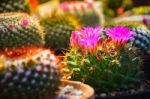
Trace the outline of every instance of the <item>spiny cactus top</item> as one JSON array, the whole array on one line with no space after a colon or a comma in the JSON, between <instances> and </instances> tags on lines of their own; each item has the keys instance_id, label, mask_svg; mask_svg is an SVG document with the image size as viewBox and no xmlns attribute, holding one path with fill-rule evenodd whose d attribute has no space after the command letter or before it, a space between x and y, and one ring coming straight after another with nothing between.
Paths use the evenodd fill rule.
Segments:
<instances>
[{"instance_id":1,"label":"spiny cactus top","mask_svg":"<svg viewBox=\"0 0 150 99\"><path fill-rule=\"evenodd\" d=\"M80 28L80 25L77 19L73 17L67 16L69 17L63 16L57 17L56 15L56 17L48 18L41 19L41 21L40 22L42 26L43 26L46 33L45 36L45 46L49 48L55 49L68 48L69 46L69 38L71 34L72 31L76 29Z\"/></svg>"},{"instance_id":2,"label":"spiny cactus top","mask_svg":"<svg viewBox=\"0 0 150 99\"><path fill-rule=\"evenodd\" d=\"M113 27L104 29L101 27L86 27L80 30L74 31L73 30L70 40L71 44L71 47L68 53L66 53L64 60L67 64L65 68L64 67L64 72L69 71L68 76L69 74L68 79L77 80L81 81L88 84L92 86L98 94L104 92L118 91L132 89L139 87L140 81L140 77L144 74L140 70L140 56L135 52L138 50L129 45L131 44L130 39L134 38L135 34L134 32L129 29L131 28L120 26L115 26L117 27ZM102 35L105 33L107 35Z\"/></svg>"},{"instance_id":3,"label":"spiny cactus top","mask_svg":"<svg viewBox=\"0 0 150 99\"><path fill-rule=\"evenodd\" d=\"M28 14L22 13L3 13L5 14L0 14L0 50L12 49L15 48L26 47L30 47L35 46L33 47L38 47L42 46L43 42L42 37L43 37L43 33L37 21L32 19Z\"/></svg>"},{"instance_id":4,"label":"spiny cactus top","mask_svg":"<svg viewBox=\"0 0 150 99\"><path fill-rule=\"evenodd\" d=\"M29 13L30 11L27 1L28 0L0 0L0 13L9 12L25 12Z\"/></svg>"},{"instance_id":5,"label":"spiny cactus top","mask_svg":"<svg viewBox=\"0 0 150 99\"><path fill-rule=\"evenodd\" d=\"M6 57L2 55L0 57L0 98L3 99L46 99L50 98L51 99L57 89L60 82L60 74L58 68L57 58L48 50L39 49L39 51L35 54L31 56L31 55L27 57L23 57L19 59L9 59Z\"/></svg>"}]
</instances>

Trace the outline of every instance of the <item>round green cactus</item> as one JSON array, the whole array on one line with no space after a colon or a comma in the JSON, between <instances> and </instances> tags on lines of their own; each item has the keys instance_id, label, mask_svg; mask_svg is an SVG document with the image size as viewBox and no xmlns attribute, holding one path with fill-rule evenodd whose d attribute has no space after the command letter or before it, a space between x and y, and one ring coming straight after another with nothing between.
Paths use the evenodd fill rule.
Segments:
<instances>
[{"instance_id":1,"label":"round green cactus","mask_svg":"<svg viewBox=\"0 0 150 99\"><path fill-rule=\"evenodd\" d=\"M28 4L26 0L1 0L0 3L0 13L9 12L28 12L29 14L30 10Z\"/></svg>"},{"instance_id":2,"label":"round green cactus","mask_svg":"<svg viewBox=\"0 0 150 99\"><path fill-rule=\"evenodd\" d=\"M5 14L0 14L0 50L16 48L20 47L31 46L35 46L37 47L42 46L43 42L42 37L43 37L43 33L41 29L40 28L40 27L36 21L37 20L33 20L29 15L22 13L3 13Z\"/></svg>"},{"instance_id":3,"label":"round green cactus","mask_svg":"<svg viewBox=\"0 0 150 99\"><path fill-rule=\"evenodd\" d=\"M56 57L48 50L43 50L32 56L30 54L30 56L18 59L9 59L2 57L0 57L0 62L1 66L0 71L0 98L5 99L45 99L52 98L57 90L60 83L60 74L57 66Z\"/></svg>"},{"instance_id":4,"label":"round green cactus","mask_svg":"<svg viewBox=\"0 0 150 99\"><path fill-rule=\"evenodd\" d=\"M79 28L80 26L79 22L77 22L79 21L75 19L77 18L69 17L61 16L63 17L56 17L48 18L44 18L40 20L41 25L44 27L45 33L45 46L49 48L55 49L68 48L69 46L69 39L72 31Z\"/></svg>"}]
</instances>

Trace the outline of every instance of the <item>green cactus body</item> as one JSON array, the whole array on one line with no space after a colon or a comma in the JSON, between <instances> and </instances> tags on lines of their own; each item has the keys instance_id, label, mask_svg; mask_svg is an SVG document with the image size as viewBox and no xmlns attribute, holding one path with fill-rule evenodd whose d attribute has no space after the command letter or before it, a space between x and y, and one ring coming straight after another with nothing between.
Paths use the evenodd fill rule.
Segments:
<instances>
[{"instance_id":1,"label":"green cactus body","mask_svg":"<svg viewBox=\"0 0 150 99\"><path fill-rule=\"evenodd\" d=\"M48 50L43 50L32 56L18 59L19 60L9 59L2 57L0 58L1 62L0 75L0 98L3 99L45 99L52 98L58 88L58 87L60 83L60 74L57 65L56 61L56 57Z\"/></svg>"},{"instance_id":2,"label":"green cactus body","mask_svg":"<svg viewBox=\"0 0 150 99\"><path fill-rule=\"evenodd\" d=\"M65 57L65 61L67 62L67 68L64 68L69 70L71 74L68 78L69 79L74 80L81 81L92 86L98 94L101 93L105 92L118 91L123 91L125 90L138 88L138 87L140 84L140 78L143 73L140 70L140 62L138 57L133 60L134 55L136 55L131 50L130 55L127 49L121 52L123 53L119 53L121 57L114 56L106 55L108 53L103 52L99 52L98 51L97 56L88 54L83 57L80 52L81 51L76 50L72 50L68 53L67 53Z\"/></svg>"},{"instance_id":3,"label":"green cactus body","mask_svg":"<svg viewBox=\"0 0 150 99\"><path fill-rule=\"evenodd\" d=\"M46 18L41 20L40 22L41 24L44 28L46 33L45 36L45 46L49 48L56 49L67 48L69 47L69 43L70 39L69 39L71 34L73 30L78 28L80 27L78 21L72 17L57 17L53 18Z\"/></svg>"},{"instance_id":4,"label":"green cactus body","mask_svg":"<svg viewBox=\"0 0 150 99\"><path fill-rule=\"evenodd\" d=\"M28 12L28 14L30 10L28 5L26 1L27 0L1 0L0 3L0 13L9 12Z\"/></svg>"},{"instance_id":5,"label":"green cactus body","mask_svg":"<svg viewBox=\"0 0 150 99\"><path fill-rule=\"evenodd\" d=\"M39 25L38 24L38 23L26 14L22 13L3 13L5 14L0 14L0 29L1 27L0 32L0 50L9 49L20 47L32 46L36 46L37 47L42 46L43 41L42 38L43 33L42 32Z\"/></svg>"}]
</instances>

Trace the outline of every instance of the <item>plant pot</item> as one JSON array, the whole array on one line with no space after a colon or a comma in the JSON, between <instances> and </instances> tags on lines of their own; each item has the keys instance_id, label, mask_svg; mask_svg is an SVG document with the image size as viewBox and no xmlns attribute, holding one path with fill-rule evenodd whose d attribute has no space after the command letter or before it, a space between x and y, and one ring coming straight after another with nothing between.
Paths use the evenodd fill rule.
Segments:
<instances>
[{"instance_id":1,"label":"plant pot","mask_svg":"<svg viewBox=\"0 0 150 99\"><path fill-rule=\"evenodd\" d=\"M84 94L82 94L84 95L79 98L81 99L94 99L94 89L90 87L90 86L80 82L75 81L63 80L62 79L62 83L61 86L65 86L70 85L77 89L81 90ZM57 99L57 97L55 98ZM66 99L66 98L65 97L65 99ZM70 99L70 98L69 97L69 99Z\"/></svg>"},{"instance_id":2,"label":"plant pot","mask_svg":"<svg viewBox=\"0 0 150 99\"><path fill-rule=\"evenodd\" d=\"M149 90L145 90L145 91L132 94L130 94L126 95L126 94L118 96L113 96L99 97L94 98L97 99L149 99L150 95L150 90L148 89Z\"/></svg>"}]
</instances>

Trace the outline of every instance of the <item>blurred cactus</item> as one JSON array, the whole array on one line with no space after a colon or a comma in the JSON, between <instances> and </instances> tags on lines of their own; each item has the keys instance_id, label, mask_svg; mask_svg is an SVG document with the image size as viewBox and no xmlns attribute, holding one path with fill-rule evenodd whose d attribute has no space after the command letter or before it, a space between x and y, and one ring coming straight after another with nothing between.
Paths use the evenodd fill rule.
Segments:
<instances>
[{"instance_id":1,"label":"blurred cactus","mask_svg":"<svg viewBox=\"0 0 150 99\"><path fill-rule=\"evenodd\" d=\"M69 38L71 34L72 31L76 29L79 29L80 27L80 25L77 19L73 17L69 16L56 16L54 17L53 17L49 18L51 17L43 18L41 19L40 22L44 29L46 34L45 35L45 47L55 49L68 48L69 46Z\"/></svg>"},{"instance_id":2,"label":"blurred cactus","mask_svg":"<svg viewBox=\"0 0 150 99\"><path fill-rule=\"evenodd\" d=\"M97 13L94 7L94 5L95 7L94 2L90 3L86 2L75 2L71 1L73 2L69 1L71 2L65 2L61 3L60 7L64 12L66 14L70 14L78 18L81 22L82 23L86 26L96 26L102 23L101 22L101 21L99 13Z\"/></svg>"},{"instance_id":3,"label":"blurred cactus","mask_svg":"<svg viewBox=\"0 0 150 99\"><path fill-rule=\"evenodd\" d=\"M1 0L0 3L0 13L11 12L28 12L29 14L30 10L28 4L26 1L27 0Z\"/></svg>"},{"instance_id":4,"label":"blurred cactus","mask_svg":"<svg viewBox=\"0 0 150 99\"><path fill-rule=\"evenodd\" d=\"M49 50L40 50L38 49L37 53L33 55L27 56L17 59L5 58L7 57L0 56L0 62L1 66L0 71L0 83L1 81L0 88L0 98L3 99L45 99L52 98L55 94L56 90L57 90L60 83L60 75L56 58Z\"/></svg>"}]
</instances>

